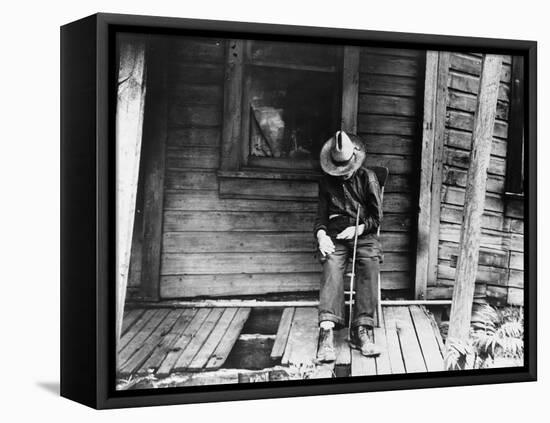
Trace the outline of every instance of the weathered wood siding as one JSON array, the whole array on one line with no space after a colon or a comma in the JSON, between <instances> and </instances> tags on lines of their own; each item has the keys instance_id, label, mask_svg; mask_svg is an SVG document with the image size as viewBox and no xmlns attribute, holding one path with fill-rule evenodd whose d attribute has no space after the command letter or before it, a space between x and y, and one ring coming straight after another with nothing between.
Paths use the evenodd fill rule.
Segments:
<instances>
[{"instance_id":1,"label":"weathered wood siding","mask_svg":"<svg viewBox=\"0 0 550 423\"><path fill-rule=\"evenodd\" d=\"M385 254L398 256L400 265L387 270L381 275L383 286L390 280L395 281L395 288L411 289L414 279L414 265L416 246L416 221L419 175L418 163L422 135L420 123L422 118L425 51L387 49L377 48L361 48L358 120L358 134L366 141L367 165L384 166L389 167L389 175L384 196L384 217L381 229L381 237Z\"/></svg>"},{"instance_id":2,"label":"weathered wood siding","mask_svg":"<svg viewBox=\"0 0 550 423\"><path fill-rule=\"evenodd\" d=\"M223 181L224 197L220 197L220 181L217 174L220 162L220 152L224 81L225 40L183 40L177 42L173 55L173 70L170 84L174 87L169 107L169 128L161 276L161 298L180 297L254 295L272 293L317 290L319 283L319 265L314 255L312 228L316 209L314 183L305 181L285 181L255 178ZM303 201L283 200L285 196L302 197ZM241 196L264 196L266 199L248 199Z\"/></svg>"},{"instance_id":3,"label":"weathered wood siding","mask_svg":"<svg viewBox=\"0 0 550 423\"><path fill-rule=\"evenodd\" d=\"M179 39L173 41L169 62L168 137L167 141L160 293L162 298L210 296L257 295L270 293L314 291L318 289L321 269L316 256L312 228L317 206L317 182L313 180L284 180L267 178L249 173L247 178L220 178L217 173L220 163L224 81L225 41L209 39ZM385 251L385 261L382 267L382 285L384 289L410 289L414 278L413 253L417 173L414 167L414 160L418 153L419 133L417 119L421 114L423 66L423 52L363 49L361 53L361 75L359 101L358 132L366 138L369 155L368 164L389 166L390 175L383 204L386 212L381 237ZM134 287L138 279L139 265L135 265L136 277L131 279Z\"/></svg>"},{"instance_id":4,"label":"weathered wood siding","mask_svg":"<svg viewBox=\"0 0 550 423\"><path fill-rule=\"evenodd\" d=\"M476 296L490 298L500 303L523 304L523 201L505 197L505 181L511 70L511 57L505 57L502 69L493 141L487 182L485 212L483 217L481 247L476 285ZM481 55L456 53L451 55L450 68L448 83L447 114L442 185L438 265L436 285L428 286L428 298L451 298L462 221L466 180L470 157L471 141L481 66Z\"/></svg>"}]
</instances>

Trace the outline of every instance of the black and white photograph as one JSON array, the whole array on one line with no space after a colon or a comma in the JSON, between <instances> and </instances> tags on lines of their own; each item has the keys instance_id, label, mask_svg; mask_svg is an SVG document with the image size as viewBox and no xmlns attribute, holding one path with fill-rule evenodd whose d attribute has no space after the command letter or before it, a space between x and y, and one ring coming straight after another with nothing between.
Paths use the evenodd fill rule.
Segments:
<instances>
[{"instance_id":1,"label":"black and white photograph","mask_svg":"<svg viewBox=\"0 0 550 423\"><path fill-rule=\"evenodd\" d=\"M116 390L128 390L354 377L524 367L524 179L525 101L523 56L471 51L449 51L267 39L238 39L120 32L116 38L116 187L117 249Z\"/></svg>"}]
</instances>

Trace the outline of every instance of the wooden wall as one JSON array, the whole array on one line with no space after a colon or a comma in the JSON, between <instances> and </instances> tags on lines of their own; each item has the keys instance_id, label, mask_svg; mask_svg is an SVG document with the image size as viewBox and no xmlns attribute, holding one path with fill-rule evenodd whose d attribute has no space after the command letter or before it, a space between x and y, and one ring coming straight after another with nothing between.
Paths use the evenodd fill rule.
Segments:
<instances>
[{"instance_id":1,"label":"wooden wall","mask_svg":"<svg viewBox=\"0 0 550 423\"><path fill-rule=\"evenodd\" d=\"M160 298L259 295L273 293L314 291L318 289L321 269L315 256L315 243L311 231L316 213L317 185L315 178L280 179L267 177L261 172L219 178L226 43L223 39L172 39L167 61L169 94L168 99L166 160L161 262ZM390 169L384 200L385 215L381 237L385 253L385 262L382 267L382 285L385 290L411 290L414 284L419 170L425 63L425 51L362 48L360 54L359 100L357 122L359 135L367 141L367 165L384 165ZM504 196L511 68L509 57L504 60L488 183L476 296L491 298L501 303L521 304L523 296L523 209L521 201ZM480 55L451 54L448 82L437 280L428 287L427 298L450 298L452 293L472 130L481 63ZM128 293L139 296L142 228L141 221L142 195L139 191Z\"/></svg>"},{"instance_id":2,"label":"wooden wall","mask_svg":"<svg viewBox=\"0 0 550 423\"><path fill-rule=\"evenodd\" d=\"M423 100L423 87L425 51L372 48L361 48L358 123L358 134L366 141L367 165L388 167L390 172L384 195L384 217L381 230L381 238L386 257L399 262L399 266L393 266L382 273L382 283L396 289L411 289L414 279L414 263L416 247L416 219L418 196L419 170L417 165L421 140L421 127Z\"/></svg>"},{"instance_id":3,"label":"wooden wall","mask_svg":"<svg viewBox=\"0 0 550 423\"><path fill-rule=\"evenodd\" d=\"M225 40L185 40L181 39L174 44L169 84L173 89L169 102L169 131L167 149L164 219L161 271L161 298L212 296L254 295L293 291L309 291L318 288L318 265L313 256L312 228L315 204L311 202L220 198L217 171L219 167L224 84ZM269 180L255 184L269 192Z\"/></svg>"},{"instance_id":4,"label":"wooden wall","mask_svg":"<svg viewBox=\"0 0 550 423\"><path fill-rule=\"evenodd\" d=\"M487 182L485 211L483 219L481 248L476 288L476 296L490 298L498 303L523 304L523 202L518 200L511 199L504 195L510 94L511 58L505 56L502 70L496 122ZM471 146L471 141L481 66L481 55L456 53L451 55L448 88L442 187L438 263L436 284L428 287L428 298L451 298L463 211L465 187Z\"/></svg>"},{"instance_id":5,"label":"wooden wall","mask_svg":"<svg viewBox=\"0 0 550 423\"><path fill-rule=\"evenodd\" d=\"M315 291L319 288L320 271L312 229L317 207L317 183L314 178L283 180L249 174L247 178L219 178L220 151L224 81L225 41L209 39L174 39L169 56L168 139L167 137L160 291L160 298L258 295L272 293ZM421 115L423 70L423 53L362 49L361 56L358 132L366 139L370 165L387 165L391 170L384 201L386 214L381 238L386 252L382 272L383 289L390 290L411 288L414 275L414 267L411 260L414 249L414 212L417 193L414 159L418 154L419 130L416 118ZM139 283L139 264L133 263L134 275L130 282L135 290ZM134 245L135 257L140 257L139 245ZM140 240L139 229L135 239Z\"/></svg>"}]
</instances>

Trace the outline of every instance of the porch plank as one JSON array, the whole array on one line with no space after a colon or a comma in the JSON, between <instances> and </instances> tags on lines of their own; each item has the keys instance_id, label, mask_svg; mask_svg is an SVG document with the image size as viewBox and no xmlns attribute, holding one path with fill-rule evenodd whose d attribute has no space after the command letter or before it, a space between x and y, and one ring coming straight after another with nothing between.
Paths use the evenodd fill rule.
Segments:
<instances>
[{"instance_id":1,"label":"porch plank","mask_svg":"<svg viewBox=\"0 0 550 423\"><path fill-rule=\"evenodd\" d=\"M391 365L389 355L388 349L388 345L386 335L383 316L381 316L381 327L375 327L373 330L375 343L379 346L382 352L379 356L375 358L376 363L377 375L390 374L392 373Z\"/></svg>"},{"instance_id":2,"label":"porch plank","mask_svg":"<svg viewBox=\"0 0 550 423\"><path fill-rule=\"evenodd\" d=\"M443 357L445 352L445 347L441 334L440 330L436 321L430 313L424 308L422 308L423 313L425 314L432 327L433 332L441 354Z\"/></svg>"},{"instance_id":3,"label":"porch plank","mask_svg":"<svg viewBox=\"0 0 550 423\"><path fill-rule=\"evenodd\" d=\"M314 369L309 376L309 379L323 379L332 378L335 376L334 369L334 362L330 363L317 363Z\"/></svg>"},{"instance_id":4,"label":"porch plank","mask_svg":"<svg viewBox=\"0 0 550 423\"><path fill-rule=\"evenodd\" d=\"M224 308L213 308L210 312L197 333L177 360L173 369L175 372L179 372L187 370L192 360L196 356L221 317L225 310Z\"/></svg>"},{"instance_id":5,"label":"porch plank","mask_svg":"<svg viewBox=\"0 0 550 423\"><path fill-rule=\"evenodd\" d=\"M313 365L315 360L318 342L318 325L317 308L313 307L301 307L296 309L287 344L282 360L282 364L287 365Z\"/></svg>"},{"instance_id":6,"label":"porch plank","mask_svg":"<svg viewBox=\"0 0 550 423\"><path fill-rule=\"evenodd\" d=\"M388 307L393 319L395 320L406 370L407 373L426 372L427 370L417 336L411 318L408 307Z\"/></svg>"},{"instance_id":7,"label":"porch plank","mask_svg":"<svg viewBox=\"0 0 550 423\"><path fill-rule=\"evenodd\" d=\"M188 308L190 309L184 309L182 314L169 332L164 335L160 343L155 348L151 355L137 371L137 375L144 375L150 372L156 371L164 359L171 350L178 338L181 337L187 327L192 320L198 309Z\"/></svg>"},{"instance_id":8,"label":"porch plank","mask_svg":"<svg viewBox=\"0 0 550 423\"><path fill-rule=\"evenodd\" d=\"M405 368L397 331L395 320L389 307L383 307L383 313L384 317L388 356L390 362L391 372L393 374L401 374L405 373Z\"/></svg>"},{"instance_id":9,"label":"porch plank","mask_svg":"<svg viewBox=\"0 0 550 423\"><path fill-rule=\"evenodd\" d=\"M214 351L206 365L204 370L213 370L217 369L223 365L232 349L239 336L246 321L247 321L250 314L251 308L242 307L237 309L237 311L227 330L225 335L220 342Z\"/></svg>"},{"instance_id":10,"label":"porch plank","mask_svg":"<svg viewBox=\"0 0 550 423\"><path fill-rule=\"evenodd\" d=\"M351 364L351 350L348 341L348 328L342 328L334 331L334 344L336 352L336 356L335 365L340 366L347 366Z\"/></svg>"},{"instance_id":11,"label":"porch plank","mask_svg":"<svg viewBox=\"0 0 550 423\"><path fill-rule=\"evenodd\" d=\"M412 306L409 308L414 327L415 327L418 340L424 359L428 371L444 371L444 364L442 355L431 324L421 307L417 306Z\"/></svg>"},{"instance_id":12,"label":"porch plank","mask_svg":"<svg viewBox=\"0 0 550 423\"><path fill-rule=\"evenodd\" d=\"M376 363L374 357L366 357L362 355L360 351L355 349L351 349L351 376L369 376L377 374L376 369Z\"/></svg>"},{"instance_id":13,"label":"porch plank","mask_svg":"<svg viewBox=\"0 0 550 423\"><path fill-rule=\"evenodd\" d=\"M271 359L275 360L279 360L283 356L287 343L291 327L292 322L295 312L295 307L286 307L283 311L279 324L277 332L275 341L270 355Z\"/></svg>"},{"instance_id":14,"label":"porch plank","mask_svg":"<svg viewBox=\"0 0 550 423\"><path fill-rule=\"evenodd\" d=\"M140 368L142 364L146 361L163 338L164 334L170 331L183 312L184 311L180 309L168 311L166 316L162 321L140 345L126 362L120 361L121 365L118 373L123 376L132 374Z\"/></svg>"},{"instance_id":15,"label":"porch plank","mask_svg":"<svg viewBox=\"0 0 550 423\"><path fill-rule=\"evenodd\" d=\"M133 309L126 312L125 311L122 327L121 334L124 335L131 326L142 316L145 311L144 309Z\"/></svg>"},{"instance_id":16,"label":"porch plank","mask_svg":"<svg viewBox=\"0 0 550 423\"><path fill-rule=\"evenodd\" d=\"M143 313L127 331L121 338L119 342L119 352L125 347L147 323L159 310L157 309L148 309Z\"/></svg>"},{"instance_id":17,"label":"porch plank","mask_svg":"<svg viewBox=\"0 0 550 423\"><path fill-rule=\"evenodd\" d=\"M169 352L164 359L156 373L157 376L162 377L168 376L171 372L177 360L181 356L188 345L200 329L204 321L210 313L211 309L209 308L200 308L197 312L182 334L173 345Z\"/></svg>"},{"instance_id":18,"label":"porch plank","mask_svg":"<svg viewBox=\"0 0 550 423\"><path fill-rule=\"evenodd\" d=\"M191 362L188 367L189 370L201 370L208 362L224 335L227 331L234 317L237 312L237 308L226 308L218 321L216 325L203 345Z\"/></svg>"},{"instance_id":19,"label":"porch plank","mask_svg":"<svg viewBox=\"0 0 550 423\"><path fill-rule=\"evenodd\" d=\"M151 318L135 336L123 349L119 351L118 358L118 363L124 364L144 343L147 338L154 332L161 322L165 319L169 312L169 310L165 309L159 309L155 315Z\"/></svg>"}]
</instances>

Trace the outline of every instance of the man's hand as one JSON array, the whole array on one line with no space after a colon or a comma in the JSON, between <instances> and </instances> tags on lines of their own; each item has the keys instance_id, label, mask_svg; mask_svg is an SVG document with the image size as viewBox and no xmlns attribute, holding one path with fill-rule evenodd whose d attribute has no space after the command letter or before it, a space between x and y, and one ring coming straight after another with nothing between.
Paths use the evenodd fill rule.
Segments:
<instances>
[{"instance_id":1,"label":"man's hand","mask_svg":"<svg viewBox=\"0 0 550 423\"><path fill-rule=\"evenodd\" d=\"M354 239L355 235L355 226L349 226L341 232L335 237L338 239L344 239L342 240ZM365 229L365 226L366 225L362 224L358 226L358 236L362 235Z\"/></svg>"},{"instance_id":2,"label":"man's hand","mask_svg":"<svg viewBox=\"0 0 550 423\"><path fill-rule=\"evenodd\" d=\"M325 256L329 254L331 254L335 251L335 247L334 244L331 239L326 233L324 230L319 230L317 234L318 246L319 249L322 255Z\"/></svg>"}]
</instances>

